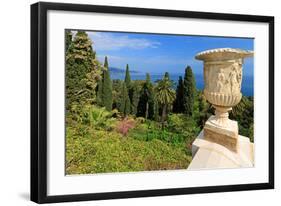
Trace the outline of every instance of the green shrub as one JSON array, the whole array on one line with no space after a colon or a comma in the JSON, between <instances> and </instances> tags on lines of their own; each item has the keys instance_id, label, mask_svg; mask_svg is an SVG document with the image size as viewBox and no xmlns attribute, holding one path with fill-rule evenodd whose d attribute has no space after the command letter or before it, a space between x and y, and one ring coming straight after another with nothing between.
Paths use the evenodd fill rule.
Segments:
<instances>
[{"instance_id":1,"label":"green shrub","mask_svg":"<svg viewBox=\"0 0 281 206\"><path fill-rule=\"evenodd\" d=\"M194 121L193 117L187 117L186 115L182 114L172 114L168 116L168 122L167 129L172 132L178 134L180 134L185 137L184 138L185 140L187 139L191 139L197 136L200 131L200 129L197 125L195 119Z\"/></svg>"},{"instance_id":2,"label":"green shrub","mask_svg":"<svg viewBox=\"0 0 281 206\"><path fill-rule=\"evenodd\" d=\"M182 169L186 169L191 161L191 157L187 155L181 148L173 146L157 139L154 139L149 142L144 141L140 141L130 137L124 139L120 134L113 132L95 131L84 138L76 138L77 135L74 130L71 128L67 130L66 174L84 174L95 173L118 172L129 172L153 170L163 170Z\"/></svg>"}]
</instances>

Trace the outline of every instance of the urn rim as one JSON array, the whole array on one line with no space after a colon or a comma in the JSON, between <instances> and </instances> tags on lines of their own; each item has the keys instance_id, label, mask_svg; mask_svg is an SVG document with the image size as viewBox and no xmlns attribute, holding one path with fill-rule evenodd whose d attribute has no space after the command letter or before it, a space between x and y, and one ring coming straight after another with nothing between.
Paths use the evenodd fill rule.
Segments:
<instances>
[{"instance_id":1,"label":"urn rim","mask_svg":"<svg viewBox=\"0 0 281 206\"><path fill-rule=\"evenodd\" d=\"M253 51L249 50L245 50L234 48L218 48L216 49L206 50L199 53L194 57L198 60L209 61L232 60L237 59L242 59L248 57L252 57L253 55Z\"/></svg>"}]
</instances>

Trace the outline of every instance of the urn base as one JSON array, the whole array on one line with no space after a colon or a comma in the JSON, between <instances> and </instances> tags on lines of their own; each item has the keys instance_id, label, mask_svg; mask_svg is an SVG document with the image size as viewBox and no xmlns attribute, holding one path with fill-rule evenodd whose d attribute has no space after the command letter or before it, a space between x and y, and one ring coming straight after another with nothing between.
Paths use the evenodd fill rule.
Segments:
<instances>
[{"instance_id":1,"label":"urn base","mask_svg":"<svg viewBox=\"0 0 281 206\"><path fill-rule=\"evenodd\" d=\"M205 136L204 131L201 131L197 138L195 140L192 145L192 161L187 169L190 170L214 169L237 168L249 168L254 166L254 143L250 142L248 137L240 136L239 134L237 140L238 144L237 148L237 152L234 152L225 147L221 145L208 140L206 140Z\"/></svg>"},{"instance_id":2,"label":"urn base","mask_svg":"<svg viewBox=\"0 0 281 206\"><path fill-rule=\"evenodd\" d=\"M238 123L235 121L228 119L226 124L223 127L219 125L214 123L216 119L216 117L215 116L211 116L207 121L205 124L204 129L204 133L205 139L223 146L234 152L237 152L238 136Z\"/></svg>"}]
</instances>

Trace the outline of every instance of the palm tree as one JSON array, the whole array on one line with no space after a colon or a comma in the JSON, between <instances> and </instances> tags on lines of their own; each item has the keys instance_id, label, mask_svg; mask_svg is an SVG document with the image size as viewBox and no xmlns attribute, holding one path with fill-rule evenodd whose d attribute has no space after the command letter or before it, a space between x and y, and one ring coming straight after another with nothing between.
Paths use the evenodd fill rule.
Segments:
<instances>
[{"instance_id":1,"label":"palm tree","mask_svg":"<svg viewBox=\"0 0 281 206\"><path fill-rule=\"evenodd\" d=\"M155 89L156 91L156 95L155 97L157 101L161 106L162 107L162 111L161 120L162 126L164 129L164 121L166 120L167 112L169 105L172 105L176 97L176 93L175 92L172 88L172 83L167 76L166 74L163 79L159 81Z\"/></svg>"}]
</instances>

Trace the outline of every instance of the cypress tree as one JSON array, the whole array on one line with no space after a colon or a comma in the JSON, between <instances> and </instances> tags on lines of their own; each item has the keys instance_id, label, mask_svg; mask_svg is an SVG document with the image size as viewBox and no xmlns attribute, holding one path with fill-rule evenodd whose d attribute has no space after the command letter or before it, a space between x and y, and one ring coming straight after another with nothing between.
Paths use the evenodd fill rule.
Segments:
<instances>
[{"instance_id":1,"label":"cypress tree","mask_svg":"<svg viewBox=\"0 0 281 206\"><path fill-rule=\"evenodd\" d=\"M108 60L106 55L105 57L104 64L104 68L108 68Z\"/></svg>"},{"instance_id":2,"label":"cypress tree","mask_svg":"<svg viewBox=\"0 0 281 206\"><path fill-rule=\"evenodd\" d=\"M132 98L131 101L131 114L136 115L137 113L137 109L139 101L139 98L140 96L138 87L136 83L134 83L133 85L132 83L130 90Z\"/></svg>"},{"instance_id":3,"label":"cypress tree","mask_svg":"<svg viewBox=\"0 0 281 206\"><path fill-rule=\"evenodd\" d=\"M170 76L168 72L165 72L164 77L166 79L170 81L173 87L173 82L174 81L170 80ZM167 113L171 112L173 104L171 104L167 106Z\"/></svg>"},{"instance_id":4,"label":"cypress tree","mask_svg":"<svg viewBox=\"0 0 281 206\"><path fill-rule=\"evenodd\" d=\"M120 108L121 112L125 115L123 116L127 116L130 112L130 102L128 94L127 88L125 83L123 83L121 97L122 99Z\"/></svg>"},{"instance_id":5,"label":"cypress tree","mask_svg":"<svg viewBox=\"0 0 281 206\"><path fill-rule=\"evenodd\" d=\"M109 111L113 110L112 109L112 82L110 78L110 74L108 69L106 69L105 71L104 69L103 75L102 92L102 98L103 106Z\"/></svg>"},{"instance_id":6,"label":"cypress tree","mask_svg":"<svg viewBox=\"0 0 281 206\"><path fill-rule=\"evenodd\" d=\"M182 77L181 75L179 78L177 87L176 92L176 99L173 106L173 112L178 113L182 113L184 110L184 102L183 100L184 96L183 98L184 92L184 87Z\"/></svg>"},{"instance_id":7,"label":"cypress tree","mask_svg":"<svg viewBox=\"0 0 281 206\"><path fill-rule=\"evenodd\" d=\"M153 119L154 117L154 99L153 86L150 79L150 76L147 72L146 76L146 80L145 83L144 83L141 91L140 94L139 102L137 110L137 116L142 116L146 118Z\"/></svg>"},{"instance_id":8,"label":"cypress tree","mask_svg":"<svg viewBox=\"0 0 281 206\"><path fill-rule=\"evenodd\" d=\"M186 70L185 68L185 74L183 86L183 90L184 92L183 97L184 113L188 115L188 116L192 116L194 107L194 101L196 89L195 84L195 79L192 70L190 66L187 66Z\"/></svg>"},{"instance_id":9,"label":"cypress tree","mask_svg":"<svg viewBox=\"0 0 281 206\"><path fill-rule=\"evenodd\" d=\"M106 55L104 62L104 69L102 77L103 77L102 82L102 87L101 85L102 93L102 106L103 106L109 111L113 110L112 109L112 82L110 78L110 73L108 67L108 62L107 57Z\"/></svg>"},{"instance_id":10,"label":"cypress tree","mask_svg":"<svg viewBox=\"0 0 281 206\"><path fill-rule=\"evenodd\" d=\"M153 86L151 82L150 74L148 72L146 75L146 81L148 92L148 114L146 116L147 118L152 119L154 118L154 111L155 113L154 108L155 110L154 103L154 95Z\"/></svg>"},{"instance_id":11,"label":"cypress tree","mask_svg":"<svg viewBox=\"0 0 281 206\"><path fill-rule=\"evenodd\" d=\"M122 100L121 96L123 84L122 80L118 79L114 79L116 80L112 80L112 95L113 103L112 108L114 109L118 109L116 110L121 111L120 107L121 105Z\"/></svg>"},{"instance_id":12,"label":"cypress tree","mask_svg":"<svg viewBox=\"0 0 281 206\"><path fill-rule=\"evenodd\" d=\"M131 79L129 70L129 66L127 63L126 67L125 82L126 85L128 90L130 89Z\"/></svg>"},{"instance_id":13,"label":"cypress tree","mask_svg":"<svg viewBox=\"0 0 281 206\"><path fill-rule=\"evenodd\" d=\"M164 77L168 79L169 80L170 80L170 76L168 72L165 72L165 73Z\"/></svg>"},{"instance_id":14,"label":"cypress tree","mask_svg":"<svg viewBox=\"0 0 281 206\"><path fill-rule=\"evenodd\" d=\"M147 91L145 85L145 83L144 83L140 92L140 96L137 108L137 116L145 117L146 115L147 108L148 104L147 105L148 100Z\"/></svg>"},{"instance_id":15,"label":"cypress tree","mask_svg":"<svg viewBox=\"0 0 281 206\"><path fill-rule=\"evenodd\" d=\"M131 80L129 68L129 66L127 63L126 68L125 78L124 81L126 85L128 93L131 107L130 110L131 110L130 113L133 114L135 113L134 109L135 110L134 106L135 106L133 102L134 94L136 99L136 92L135 94L136 90L135 92L133 87L132 89Z\"/></svg>"}]
</instances>

